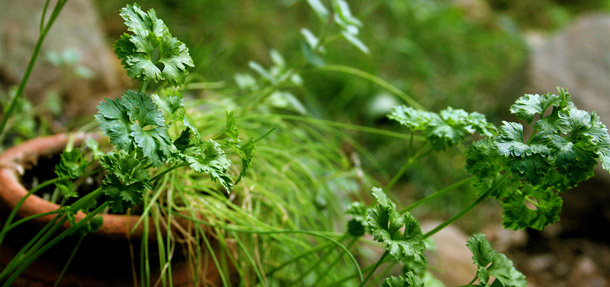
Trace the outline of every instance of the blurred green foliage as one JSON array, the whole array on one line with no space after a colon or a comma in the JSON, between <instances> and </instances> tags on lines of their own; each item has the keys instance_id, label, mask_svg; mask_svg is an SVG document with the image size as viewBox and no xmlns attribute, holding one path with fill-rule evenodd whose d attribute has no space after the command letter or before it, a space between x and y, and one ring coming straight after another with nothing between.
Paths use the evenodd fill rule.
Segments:
<instances>
[{"instance_id":1,"label":"blurred green foliage","mask_svg":"<svg viewBox=\"0 0 610 287\"><path fill-rule=\"evenodd\" d=\"M325 64L350 66L380 77L405 92L431 111L437 111L447 106L485 113L491 122L497 122L494 112L507 109L503 105L513 100L502 100L503 91L517 85L526 63L527 53L523 30L533 28L550 30L561 26L579 13L610 7L607 0L580 1L545 0L539 1L476 0L467 1L382 0L378 1L350 1L351 12L364 23L358 37L370 50L366 55L346 42L330 38L322 59ZM305 0L283 0L279 1L235 0L216 1L208 0L149 0L139 2L144 7L154 7L177 37L183 40L190 49L200 80L210 82L221 82L223 87L234 87L237 73L252 72L248 67L251 60L267 68L273 64L268 52L274 49L280 52L289 64L302 57L302 48L305 42L300 32L303 27L317 34L324 28ZM404 102L377 85L358 77L308 66L301 74L303 87L290 90L311 116L391 130L401 129L397 125L388 121L385 117L392 107ZM416 197L423 196L464 176L463 159L459 152L448 151L435 158L425 160L408 172L406 179L420 188ZM355 140L366 148L376 163L364 160L363 165L367 171L373 171L383 178L393 174L402 166L407 143L401 140L361 134L352 134ZM124 1L107 1L97 0L109 41L119 37L124 30L116 12L124 5ZM468 200L468 196L457 194L455 200ZM345 145L348 152L358 148ZM455 211L450 208L443 208L449 213Z\"/></svg>"}]
</instances>

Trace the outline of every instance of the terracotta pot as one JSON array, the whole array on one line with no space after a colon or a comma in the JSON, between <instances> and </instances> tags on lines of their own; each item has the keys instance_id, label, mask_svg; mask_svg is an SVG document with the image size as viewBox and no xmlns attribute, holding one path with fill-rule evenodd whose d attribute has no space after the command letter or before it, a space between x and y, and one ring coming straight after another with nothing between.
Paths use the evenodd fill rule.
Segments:
<instances>
[{"instance_id":1,"label":"terracotta pot","mask_svg":"<svg viewBox=\"0 0 610 287\"><path fill-rule=\"evenodd\" d=\"M134 286L134 277L139 281L139 274L134 275L134 268L139 273L139 252L142 239L142 226L128 236L130 230L140 217L134 216L103 214L104 223L98 232L87 235L83 241L61 282L61 286ZM0 222L3 224L7 216L16 204L27 192L21 181L24 171L33 167L38 163L61 153L70 139L64 134L52 136L35 139L9 149L0 155ZM66 238L43 255L22 274L13 286L53 286L78 240L77 238ZM53 215L39 218L10 231L0 247L0 269L8 263L19 249L43 226L53 218ZM41 213L56 210L59 206L32 194L23 204L14 220ZM177 247L172 264L172 275L175 286L192 286L192 277L185 261L183 252ZM157 244L154 236L149 236L149 259L151 270L151 284L154 285L160 273ZM220 286L218 273L212 262L208 259L205 279L200 282L202 286ZM77 134L75 144L79 144L86 138L92 135ZM85 215L81 212L76 216L77 220L82 219ZM66 222L62 229L69 227ZM55 174L52 170L47 173Z\"/></svg>"}]
</instances>

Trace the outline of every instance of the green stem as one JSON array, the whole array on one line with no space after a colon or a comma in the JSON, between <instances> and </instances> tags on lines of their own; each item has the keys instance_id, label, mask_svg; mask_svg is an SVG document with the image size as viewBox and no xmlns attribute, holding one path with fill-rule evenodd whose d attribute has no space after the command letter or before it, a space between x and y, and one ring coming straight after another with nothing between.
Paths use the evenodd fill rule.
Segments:
<instances>
[{"instance_id":1,"label":"green stem","mask_svg":"<svg viewBox=\"0 0 610 287\"><path fill-rule=\"evenodd\" d=\"M228 231L240 232L241 233L264 234L305 234L313 236L322 238L331 242L343 250L350 258L357 270L356 276L359 276L361 280L363 277L362 272L356 259L346 247L336 240L330 237L319 232L303 230L252 230L236 228L229 227L228 225L220 225L214 224L185 215L180 213L176 213L176 216L184 218L196 223L200 224L214 227Z\"/></svg>"},{"instance_id":2,"label":"green stem","mask_svg":"<svg viewBox=\"0 0 610 287\"><path fill-rule=\"evenodd\" d=\"M489 194L499 187L500 184L508 177L509 173L507 172L490 187L487 191L482 194L472 203L460 212L454 216L423 235L424 239L428 238L460 218L471 210L475 207L481 202L488 197Z\"/></svg>"},{"instance_id":3,"label":"green stem","mask_svg":"<svg viewBox=\"0 0 610 287\"><path fill-rule=\"evenodd\" d=\"M23 263L19 267L3 285L3 287L7 287L11 285L26 268L39 257L43 254L49 249L55 245L66 237L78 231L80 227L81 227L88 222L95 216L103 211L107 206L110 202L105 202L73 226L63 232L43 246L40 249L36 250L35 249L23 255L25 258ZM34 252L33 255L29 253Z\"/></svg>"},{"instance_id":4,"label":"green stem","mask_svg":"<svg viewBox=\"0 0 610 287\"><path fill-rule=\"evenodd\" d=\"M145 93L146 91L146 89L148 82L144 80L143 81L142 79L141 84L139 88L138 93Z\"/></svg>"},{"instance_id":5,"label":"green stem","mask_svg":"<svg viewBox=\"0 0 610 287\"><path fill-rule=\"evenodd\" d=\"M318 284L332 269L340 260L342 257L343 253L339 253L341 254L338 254L337 258L327 266L326 265L326 270L319 276L312 286L319 286ZM348 243L347 247L349 250L358 239L358 237L353 237L349 244Z\"/></svg>"},{"instance_id":6,"label":"green stem","mask_svg":"<svg viewBox=\"0 0 610 287\"><path fill-rule=\"evenodd\" d=\"M390 137L406 139L410 136L400 133L369 127L356 125L336 122L327 120L319 119L309 117L294 115L273 115L280 118L285 119L305 122L322 125L335 127L347 130L352 130ZM423 137L417 137L418 140L423 141Z\"/></svg>"},{"instance_id":7,"label":"green stem","mask_svg":"<svg viewBox=\"0 0 610 287\"><path fill-rule=\"evenodd\" d=\"M7 232L20 225L28 221L33 220L37 218L42 217L49 215L61 213L63 211L59 210L54 210L56 211L51 211L30 216L24 218L17 221L9 226L4 230L0 233L0 237L4 237Z\"/></svg>"},{"instance_id":8,"label":"green stem","mask_svg":"<svg viewBox=\"0 0 610 287\"><path fill-rule=\"evenodd\" d=\"M422 152L423 150L421 147L420 150L413 156L408 159L408 160L392 179L390 181L383 190L387 193L398 181L409 168L414 164L416 160L432 152L432 149L427 150L426 152Z\"/></svg>"},{"instance_id":9,"label":"green stem","mask_svg":"<svg viewBox=\"0 0 610 287\"><path fill-rule=\"evenodd\" d=\"M8 230L14 227L11 224L18 211L21 207L27 198L41 189L45 187L56 183L60 181L72 179L69 177L61 177L49 180L48 180L32 188L26 195L22 197L12 210L5 222L1 232L0 233L0 246ZM102 170L98 169L82 175L84 177L98 173ZM29 220L20 220L18 221L22 223ZM30 220L36 218L34 214ZM46 215L46 213L43 215L42 216ZM48 213L51 214L51 212Z\"/></svg>"},{"instance_id":10,"label":"green stem","mask_svg":"<svg viewBox=\"0 0 610 287\"><path fill-rule=\"evenodd\" d=\"M155 181L159 178L171 171L178 168L188 166L189 164L188 162L184 162L175 165L154 176L151 180L153 182Z\"/></svg>"},{"instance_id":11,"label":"green stem","mask_svg":"<svg viewBox=\"0 0 610 287\"><path fill-rule=\"evenodd\" d=\"M296 279L292 281L293 284L300 281L306 276L319 267L317 264L311 266ZM319 258L318 262L322 262L329 256L330 256L334 249L329 249ZM341 242L342 241L350 235L346 233L337 241Z\"/></svg>"},{"instance_id":12,"label":"green stem","mask_svg":"<svg viewBox=\"0 0 610 287\"><path fill-rule=\"evenodd\" d=\"M263 276L259 267L254 260L245 246L239 238L239 236L234 232L232 232L233 237L238 245L238 246L243 252L244 256L245 256L247 261L252 267L260 283L264 286L269 286L269 284L266 279L267 278Z\"/></svg>"},{"instance_id":13,"label":"green stem","mask_svg":"<svg viewBox=\"0 0 610 287\"><path fill-rule=\"evenodd\" d=\"M274 274L274 273L295 262L311 254L332 246L332 242L326 242L326 243L318 245L318 246L300 254L298 256L294 257L275 268L269 271L264 275L269 276L270 276Z\"/></svg>"},{"instance_id":14,"label":"green stem","mask_svg":"<svg viewBox=\"0 0 610 287\"><path fill-rule=\"evenodd\" d=\"M40 230L16 255L0 274L0 280L2 280L7 274L11 272L20 265L22 261L27 259L30 253L34 252L36 250L51 236L60 228L67 219L65 215L60 213ZM72 210L78 210L83 208L90 203L90 200L94 200L102 194L101 188L98 189L84 196L71 205ZM104 206L107 206L105 202Z\"/></svg>"},{"instance_id":15,"label":"green stem","mask_svg":"<svg viewBox=\"0 0 610 287\"><path fill-rule=\"evenodd\" d=\"M354 273L352 274L347 276L340 279L339 280L327 285L324 285L324 287L328 287L343 286L339 284L341 284L351 279L356 278L358 274ZM373 268L375 266L373 265L367 267L364 269L362 269L363 272L367 272Z\"/></svg>"},{"instance_id":16,"label":"green stem","mask_svg":"<svg viewBox=\"0 0 610 287\"><path fill-rule=\"evenodd\" d=\"M9 106L2 118L0 125L0 135L3 135L6 124L8 120L12 114L19 100L22 96L26 85L33 69L44 40L55 20L57 16L65 4L67 0L59 0L55 5L54 9L51 15L49 20L41 31L32 55L29 62L23 77L19 85L15 94L11 99ZM48 6L48 0L47 1L42 17L46 16L46 9ZM45 18L41 18L41 22L43 22Z\"/></svg>"},{"instance_id":17,"label":"green stem","mask_svg":"<svg viewBox=\"0 0 610 287\"><path fill-rule=\"evenodd\" d=\"M12 210L5 222L0 235L0 245L1 245L5 235L18 211L28 197L44 187L48 186L62 180L69 179L68 176L64 178L57 178L46 181L38 185L30 190L26 195L22 197Z\"/></svg>"},{"instance_id":18,"label":"green stem","mask_svg":"<svg viewBox=\"0 0 610 287\"><path fill-rule=\"evenodd\" d=\"M416 208L442 195L446 193L464 185L476 179L475 177L470 177L465 179L451 185L440 190L439 190L432 194L411 204L399 211L400 214L403 214Z\"/></svg>"},{"instance_id":19,"label":"green stem","mask_svg":"<svg viewBox=\"0 0 610 287\"><path fill-rule=\"evenodd\" d=\"M396 87L392 85L386 81L374 75L358 69L346 66L336 65L324 65L316 68L325 71L329 71L340 72L354 75L370 81L376 84L397 96L402 99L408 104L416 109L425 110L418 102Z\"/></svg>"},{"instance_id":20,"label":"green stem","mask_svg":"<svg viewBox=\"0 0 610 287\"><path fill-rule=\"evenodd\" d=\"M76 253L82 242L85 237L85 235L82 235L73 250L66 264L65 264L63 269L54 285L56 287L60 285L58 284L62 281L61 280L68 268Z\"/></svg>"},{"instance_id":21,"label":"green stem","mask_svg":"<svg viewBox=\"0 0 610 287\"><path fill-rule=\"evenodd\" d=\"M13 258L5 267L0 274L0 281L2 280L16 268L18 267L25 254L33 245L36 246L41 244L40 241L43 240L55 232L63 223L66 219L62 218L62 216L57 216L53 219L34 235L18 252ZM59 220L61 224L56 225Z\"/></svg>"},{"instance_id":22,"label":"green stem","mask_svg":"<svg viewBox=\"0 0 610 287\"><path fill-rule=\"evenodd\" d=\"M390 253L386 250L379 260L376 263L373 267L371 271L368 273L367 277L363 280L359 286L361 287L365 286L365 285L374 273L379 266L383 263L384 258Z\"/></svg>"}]
</instances>

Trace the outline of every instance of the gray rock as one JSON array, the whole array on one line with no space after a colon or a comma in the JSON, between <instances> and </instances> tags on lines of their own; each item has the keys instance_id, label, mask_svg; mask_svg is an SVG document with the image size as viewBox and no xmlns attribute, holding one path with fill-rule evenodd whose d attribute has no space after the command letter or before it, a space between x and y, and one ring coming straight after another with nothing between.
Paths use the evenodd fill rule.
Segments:
<instances>
[{"instance_id":1,"label":"gray rock","mask_svg":"<svg viewBox=\"0 0 610 287\"><path fill-rule=\"evenodd\" d=\"M64 104L64 111L67 116L74 116L94 112L97 99L97 94L118 88L120 82L117 73L117 59L113 54L109 44L105 40L93 2L85 0L72 0L67 2L45 40L37 62L26 87L25 96L33 102L38 103L44 101L47 93L52 91L61 94ZM5 86L18 84L24 74L39 35L40 16L44 5L44 1L32 0L0 0L0 59L0 82L4 81ZM80 64L93 72L93 77L88 79L72 76L68 77L57 67L52 64L45 56L50 51L62 54L67 48L80 56ZM51 1L48 16L55 1Z\"/></svg>"},{"instance_id":2,"label":"gray rock","mask_svg":"<svg viewBox=\"0 0 610 287\"><path fill-rule=\"evenodd\" d=\"M589 111L595 111L606 125L610 127L610 15L604 13L581 16L570 25L552 37L542 45L532 47L533 51L530 58L529 85L528 93L541 93L554 92L556 86L562 86L569 91L577 107ZM610 177L607 172L597 172L609 183Z\"/></svg>"}]
</instances>

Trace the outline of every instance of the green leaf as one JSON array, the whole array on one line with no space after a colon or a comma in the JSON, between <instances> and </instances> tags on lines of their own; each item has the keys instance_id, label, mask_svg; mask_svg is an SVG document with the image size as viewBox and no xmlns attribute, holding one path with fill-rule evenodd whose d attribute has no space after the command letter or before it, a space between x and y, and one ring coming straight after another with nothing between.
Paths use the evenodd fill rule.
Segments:
<instances>
[{"instance_id":1,"label":"green leaf","mask_svg":"<svg viewBox=\"0 0 610 287\"><path fill-rule=\"evenodd\" d=\"M239 134L236 123L234 115L235 114L231 111L227 111L226 114L226 124L224 134L226 136L234 142L239 142L239 137L238 139Z\"/></svg>"},{"instance_id":2,"label":"green leaf","mask_svg":"<svg viewBox=\"0 0 610 287\"><path fill-rule=\"evenodd\" d=\"M353 34L346 31L343 31L341 34L345 40L346 40L355 47L359 49L362 53L369 54L369 50L367 46L359 39Z\"/></svg>"},{"instance_id":3,"label":"green leaf","mask_svg":"<svg viewBox=\"0 0 610 287\"><path fill-rule=\"evenodd\" d=\"M77 149L73 149L69 151L65 149L60 156L61 158L59 163L55 167L55 172L58 178L64 177L68 177L70 179L63 180L56 183L56 186L65 197L78 197L77 193L73 187L73 180L83 175L88 165L88 161L83 157L81 152Z\"/></svg>"},{"instance_id":4,"label":"green leaf","mask_svg":"<svg viewBox=\"0 0 610 287\"><path fill-rule=\"evenodd\" d=\"M127 111L132 123L136 121L138 125L142 127L153 126L158 126L160 127L165 126L163 115L151 98L142 93L138 93L134 91L130 90L122 95L121 103Z\"/></svg>"},{"instance_id":5,"label":"green leaf","mask_svg":"<svg viewBox=\"0 0 610 287\"><path fill-rule=\"evenodd\" d=\"M228 170L231 166L231 161L226 156L224 152L220 147L220 144L213 140L207 140L197 145L189 148L185 152L185 156L190 165L190 167L199 172L203 172L210 175L213 181L218 181L229 193L233 185L233 182L228 174Z\"/></svg>"},{"instance_id":6,"label":"green leaf","mask_svg":"<svg viewBox=\"0 0 610 287\"><path fill-rule=\"evenodd\" d=\"M480 190L480 194L487 194L501 201L504 210L503 223L506 228L519 229L529 227L540 229L558 220L561 211L562 201L558 194L593 176L593 171L598 159L606 170L610 170L610 136L605 125L601 122L596 114L577 109L566 90L558 88L559 95L528 95L521 97L511 109L518 117L531 123L537 113L542 118L532 123L532 135L525 141L524 136L524 128L521 123L504 122L497 135L476 143L467 150L467 170L477 177L474 185ZM495 190L488 194L488 189L495 185ZM550 115L546 110L553 107ZM503 180L502 184L497 184L497 180Z\"/></svg>"},{"instance_id":7,"label":"green leaf","mask_svg":"<svg viewBox=\"0 0 610 287\"><path fill-rule=\"evenodd\" d=\"M540 230L553 223L558 221L561 211L563 201L556 193L549 189L526 185L521 188L521 193L516 193L504 200L502 205L504 210L503 217L503 223L504 227L516 230L528 227Z\"/></svg>"},{"instance_id":8,"label":"green leaf","mask_svg":"<svg viewBox=\"0 0 610 287\"><path fill-rule=\"evenodd\" d=\"M132 135L136 144L141 148L143 153L151 162L155 166L160 166L164 164L164 160L171 156L172 152L172 143L167 132L167 128L157 127L150 129L144 129L136 124L131 125L132 131L131 135Z\"/></svg>"},{"instance_id":9,"label":"green leaf","mask_svg":"<svg viewBox=\"0 0 610 287\"><path fill-rule=\"evenodd\" d=\"M410 271L405 274L405 277L399 276L397 277L393 276L386 278L381 286L382 287L424 287L424 282L416 276L413 272Z\"/></svg>"},{"instance_id":10,"label":"green leaf","mask_svg":"<svg viewBox=\"0 0 610 287\"><path fill-rule=\"evenodd\" d=\"M396 206L385 194L380 188L373 188L373 194L377 199L378 204L367 212L367 222L374 239L385 244L385 249L397 260L403 263L409 263L413 264L417 267L423 267L427 263L424 255L425 245L419 224L415 218L409 213L407 213L401 216L396 210Z\"/></svg>"},{"instance_id":11,"label":"green leaf","mask_svg":"<svg viewBox=\"0 0 610 287\"><path fill-rule=\"evenodd\" d=\"M122 151L108 153L100 159L100 163L107 173L102 185L102 190L107 197L110 203L110 207L113 212L123 212L135 204L141 203L142 199L142 193L151 188L149 172L146 166L147 162L138 158L135 153L127 153Z\"/></svg>"},{"instance_id":12,"label":"green leaf","mask_svg":"<svg viewBox=\"0 0 610 287\"><path fill-rule=\"evenodd\" d=\"M309 51L313 51L313 49L316 49L321 52L324 52L325 49L323 47L319 46L319 39L309 30L305 28L303 28L302 30L301 28L301 33L305 39L305 40L307 44L311 50Z\"/></svg>"},{"instance_id":13,"label":"green leaf","mask_svg":"<svg viewBox=\"0 0 610 287\"><path fill-rule=\"evenodd\" d=\"M410 130L414 131L425 130L430 122L435 116L435 114L430 112L419 110L403 105L403 106L394 107L392 111L387 118L398 121L402 125L407 126Z\"/></svg>"},{"instance_id":14,"label":"green leaf","mask_svg":"<svg viewBox=\"0 0 610 287\"><path fill-rule=\"evenodd\" d=\"M242 167L239 175L235 183L236 184L245 176L247 171L252 167L252 162L254 158L255 148L255 141L249 139L246 143L240 142L237 144L232 144L230 145L237 153L240 157L242 161L241 165Z\"/></svg>"},{"instance_id":15,"label":"green leaf","mask_svg":"<svg viewBox=\"0 0 610 287\"><path fill-rule=\"evenodd\" d=\"M497 252L487 240L484 234L478 233L470 237L466 246L472 251L474 264L477 265L477 276L483 285L489 285L490 276L496 277L494 278L501 283L503 287L527 287L527 282L525 276L514 268L513 263L503 254Z\"/></svg>"},{"instance_id":16,"label":"green leaf","mask_svg":"<svg viewBox=\"0 0 610 287\"><path fill-rule=\"evenodd\" d=\"M97 107L98 113L94 116L98 123L100 128L106 136L108 136L112 145L121 150L130 151L133 146L133 141L130 135L131 131L130 129L131 123L127 110L121 103L121 99L112 99L106 98L105 102L101 102Z\"/></svg>"},{"instance_id":17,"label":"green leaf","mask_svg":"<svg viewBox=\"0 0 610 287\"><path fill-rule=\"evenodd\" d=\"M155 12L152 8L147 12L142 11L139 5L135 4L122 7L120 15L124 19L129 31L134 34L123 34L114 45L115 52L125 67L129 76L146 81L151 81L158 82L162 80L167 80L170 84L177 85L184 83L185 79L188 74L188 67L193 67L194 65L189 55L188 48L181 42L172 36L163 21L157 18Z\"/></svg>"},{"instance_id":18,"label":"green leaf","mask_svg":"<svg viewBox=\"0 0 610 287\"><path fill-rule=\"evenodd\" d=\"M543 115L548 108L552 106L558 106L561 100L559 96L552 94L541 95L535 94L526 94L518 99L510 108L511 113L515 114L519 119L524 120L529 124L533 121L534 116L537 114Z\"/></svg>"},{"instance_id":19,"label":"green leaf","mask_svg":"<svg viewBox=\"0 0 610 287\"><path fill-rule=\"evenodd\" d=\"M154 166L159 166L163 164L164 160L170 156L172 151L172 144L164 122L163 116L161 112L157 107L151 98L142 93L137 93L133 91L129 91L123 95L121 101L122 105L126 108L132 122L130 129L133 140L138 147L141 148L144 155L149 158Z\"/></svg>"},{"instance_id":20,"label":"green leaf","mask_svg":"<svg viewBox=\"0 0 610 287\"><path fill-rule=\"evenodd\" d=\"M314 11L319 18L323 21L327 21L327 20L329 16L329 12L328 10L320 0L307 0L307 1L310 6Z\"/></svg>"},{"instance_id":21,"label":"green leaf","mask_svg":"<svg viewBox=\"0 0 610 287\"><path fill-rule=\"evenodd\" d=\"M185 151L190 145L191 141L190 136L191 138L191 129L187 128L182 131L180 135L174 142L174 146L180 151Z\"/></svg>"},{"instance_id":22,"label":"green leaf","mask_svg":"<svg viewBox=\"0 0 610 287\"><path fill-rule=\"evenodd\" d=\"M149 188L144 183L140 182L129 184L125 184L118 179L116 175L107 175L103 182L102 189L104 193L108 198L110 209L116 213L123 213L129 208L142 202L142 193Z\"/></svg>"},{"instance_id":23,"label":"green leaf","mask_svg":"<svg viewBox=\"0 0 610 287\"><path fill-rule=\"evenodd\" d=\"M164 111L172 118L176 115L177 112L184 108L183 99L182 95L179 91L166 89L161 92L161 95L155 94L152 95L152 98L159 108Z\"/></svg>"},{"instance_id":24,"label":"green leaf","mask_svg":"<svg viewBox=\"0 0 610 287\"><path fill-rule=\"evenodd\" d=\"M348 4L345 0L332 0L332 5L334 9L338 16L339 17L335 17L335 22L349 32L353 34L357 34L357 27L363 26L361 22L356 18L352 15L351 11ZM355 33L352 27L356 28Z\"/></svg>"},{"instance_id":25,"label":"green leaf","mask_svg":"<svg viewBox=\"0 0 610 287\"><path fill-rule=\"evenodd\" d=\"M351 236L358 237L363 236L367 229L367 207L361 202L353 202L350 206L345 212L345 214L351 216L352 218L348 223L348 232Z\"/></svg>"},{"instance_id":26,"label":"green leaf","mask_svg":"<svg viewBox=\"0 0 610 287\"><path fill-rule=\"evenodd\" d=\"M486 121L485 117L478 113L468 113L463 110L449 107L441 111L440 114L415 109L405 106L399 106L394 108L388 118L395 120L406 126L412 131L424 131L424 135L435 150L442 150L460 143L464 141L467 134L472 134L476 132L486 136L491 136L495 134L496 130L494 126Z\"/></svg>"}]
</instances>

